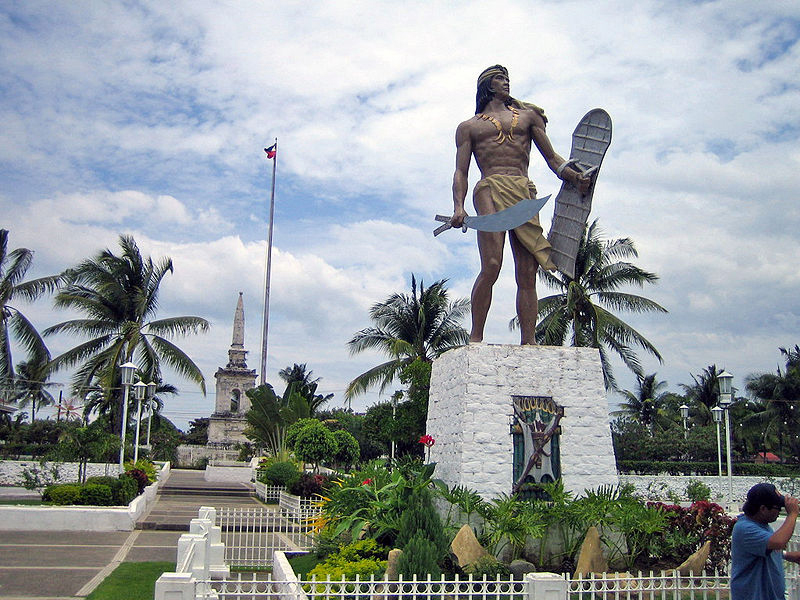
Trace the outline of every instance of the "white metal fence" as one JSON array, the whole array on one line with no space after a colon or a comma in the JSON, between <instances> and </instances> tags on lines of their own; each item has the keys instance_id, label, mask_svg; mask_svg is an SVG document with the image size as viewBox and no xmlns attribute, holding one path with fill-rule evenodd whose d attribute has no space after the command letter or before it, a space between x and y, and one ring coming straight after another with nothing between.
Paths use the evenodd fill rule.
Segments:
<instances>
[{"instance_id":1,"label":"white metal fence","mask_svg":"<svg viewBox=\"0 0 800 600\"><path fill-rule=\"evenodd\" d=\"M279 505L281 513L288 519L297 522L306 522L318 515L321 511L320 503L319 499L301 497L282 491L279 494Z\"/></svg>"},{"instance_id":2,"label":"white metal fence","mask_svg":"<svg viewBox=\"0 0 800 600\"><path fill-rule=\"evenodd\" d=\"M362 600L396 600L411 598L430 600L528 600L527 584L521 580L497 579L493 580L451 579L419 579L415 578L399 581L376 579L348 581L312 580L303 581L283 580L272 580L263 575L259 578L256 574L239 574L228 579L214 582L207 582L219 600L259 599L270 598L291 598L295 600L337 599Z\"/></svg>"},{"instance_id":3,"label":"white metal fence","mask_svg":"<svg viewBox=\"0 0 800 600\"><path fill-rule=\"evenodd\" d=\"M286 490L285 486L273 485L268 485L262 482L256 481L254 484L257 497L266 503L270 504L274 503L278 503L280 497L280 493Z\"/></svg>"},{"instance_id":4,"label":"white metal fence","mask_svg":"<svg viewBox=\"0 0 800 600\"><path fill-rule=\"evenodd\" d=\"M222 540L225 546L225 563L230 566L243 567L266 567L272 565L274 551L301 551L310 549L312 544L309 524L288 517L282 511L259 507L223 507L216 510L216 526L220 527Z\"/></svg>"}]
</instances>

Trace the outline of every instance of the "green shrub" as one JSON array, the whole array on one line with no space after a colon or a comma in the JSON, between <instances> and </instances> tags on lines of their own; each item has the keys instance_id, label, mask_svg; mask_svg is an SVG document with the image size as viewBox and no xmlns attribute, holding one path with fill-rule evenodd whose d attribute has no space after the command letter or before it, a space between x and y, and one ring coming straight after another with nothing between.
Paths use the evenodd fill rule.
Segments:
<instances>
[{"instance_id":1,"label":"green shrub","mask_svg":"<svg viewBox=\"0 0 800 600\"><path fill-rule=\"evenodd\" d=\"M448 541L443 529L440 517L434 507L428 489L422 488L412 493L401 515L399 529L395 544L399 548L405 550L407 544L414 535L420 534L434 544L438 561L448 552Z\"/></svg>"},{"instance_id":2,"label":"green shrub","mask_svg":"<svg viewBox=\"0 0 800 600\"><path fill-rule=\"evenodd\" d=\"M91 483L86 483L81 489L79 495L79 503L83 505L94 506L110 506L114 504L111 488L107 485Z\"/></svg>"},{"instance_id":3,"label":"green shrub","mask_svg":"<svg viewBox=\"0 0 800 600\"><path fill-rule=\"evenodd\" d=\"M300 473L297 467L293 462L287 461L273 462L261 472L260 481L274 485L287 486L293 481L299 477Z\"/></svg>"},{"instance_id":4,"label":"green shrub","mask_svg":"<svg viewBox=\"0 0 800 600\"><path fill-rule=\"evenodd\" d=\"M78 484L57 484L46 487L42 495L42 499L44 502L56 505L75 505L79 503L79 498L82 487Z\"/></svg>"},{"instance_id":5,"label":"green shrub","mask_svg":"<svg viewBox=\"0 0 800 600\"><path fill-rule=\"evenodd\" d=\"M485 576L487 580L494 580L499 575L502 580L506 578L511 574L508 566L500 562L494 556L488 555L480 558L470 565L465 568L466 572L472 575L474 579L481 579Z\"/></svg>"},{"instance_id":6,"label":"green shrub","mask_svg":"<svg viewBox=\"0 0 800 600\"><path fill-rule=\"evenodd\" d=\"M133 469L138 469L142 471L146 474L149 483L155 482L157 478L157 473L156 468L153 462L145 459L140 459L134 464L132 460L125 462L124 467L126 472L127 472Z\"/></svg>"},{"instance_id":7,"label":"green shrub","mask_svg":"<svg viewBox=\"0 0 800 600\"><path fill-rule=\"evenodd\" d=\"M686 496L691 502L704 501L708 501L711 496L711 488L698 480L690 480L686 487L685 492Z\"/></svg>"},{"instance_id":8,"label":"green shrub","mask_svg":"<svg viewBox=\"0 0 800 600\"><path fill-rule=\"evenodd\" d=\"M111 489L113 506L114 505L120 506L129 502L122 502L123 498L121 496L122 483L119 478L110 476L98 476L87 478L85 484L95 484L106 485Z\"/></svg>"},{"instance_id":9,"label":"green shrub","mask_svg":"<svg viewBox=\"0 0 800 600\"><path fill-rule=\"evenodd\" d=\"M385 570L387 561L381 559L386 553L386 549L378 546L374 539L368 538L340 547L338 551L328 556L326 560L315 567L307 574L311 576L316 576L318 580L329 578L333 581L341 580L343 576L347 580L355 579L356 574L363 579L371 576L380 577Z\"/></svg>"},{"instance_id":10,"label":"green shrub","mask_svg":"<svg viewBox=\"0 0 800 600\"><path fill-rule=\"evenodd\" d=\"M331 456L336 450L336 442L331 431L326 428L321 422L315 420L304 427L297 433L293 448L298 459L306 463L311 463L315 465L315 470L317 465Z\"/></svg>"},{"instance_id":11,"label":"green shrub","mask_svg":"<svg viewBox=\"0 0 800 600\"><path fill-rule=\"evenodd\" d=\"M119 475L118 480L120 484L118 495L119 505L126 505L136 498L139 493L138 485L137 481L126 473Z\"/></svg>"},{"instance_id":12,"label":"green shrub","mask_svg":"<svg viewBox=\"0 0 800 600\"><path fill-rule=\"evenodd\" d=\"M330 477L319 474L304 473L299 477L291 481L288 489L289 493L306 498L313 498L322 495L326 487L330 481Z\"/></svg>"},{"instance_id":13,"label":"green shrub","mask_svg":"<svg viewBox=\"0 0 800 600\"><path fill-rule=\"evenodd\" d=\"M348 468L357 461L360 455L360 447L358 442L352 434L344 430L338 430L333 432L333 437L336 444L336 449L330 462L337 466Z\"/></svg>"},{"instance_id":14,"label":"green shrub","mask_svg":"<svg viewBox=\"0 0 800 600\"><path fill-rule=\"evenodd\" d=\"M286 431L285 442L286 448L293 450L295 442L300 431L306 426L310 424L317 424L321 422L317 419L309 418L301 418L289 426Z\"/></svg>"},{"instance_id":15,"label":"green shrub","mask_svg":"<svg viewBox=\"0 0 800 600\"><path fill-rule=\"evenodd\" d=\"M660 461L638 460L621 460L617 462L618 472L645 475L655 475L663 473L673 475L718 475L718 462ZM763 477L788 477L800 475L800 465L794 464L746 463L734 463L732 466L734 475L743 475Z\"/></svg>"},{"instance_id":16,"label":"green shrub","mask_svg":"<svg viewBox=\"0 0 800 600\"><path fill-rule=\"evenodd\" d=\"M428 540L422 532L418 531L408 541L398 562L398 572L408 578L414 575L423 576L430 574L432 578L441 576L441 572L438 562L439 557L437 547L432 541Z\"/></svg>"},{"instance_id":17,"label":"green shrub","mask_svg":"<svg viewBox=\"0 0 800 600\"><path fill-rule=\"evenodd\" d=\"M137 484L137 494L141 494L146 486L149 484L149 480L145 472L140 469L136 468L131 469L126 471L125 475L126 475L133 479Z\"/></svg>"}]
</instances>

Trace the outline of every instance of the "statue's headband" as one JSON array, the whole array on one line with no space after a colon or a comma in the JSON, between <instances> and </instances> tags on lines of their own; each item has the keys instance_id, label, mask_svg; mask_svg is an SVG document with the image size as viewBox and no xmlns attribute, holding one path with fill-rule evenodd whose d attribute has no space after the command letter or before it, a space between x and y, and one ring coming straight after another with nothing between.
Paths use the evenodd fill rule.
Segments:
<instances>
[{"instance_id":1,"label":"statue's headband","mask_svg":"<svg viewBox=\"0 0 800 600\"><path fill-rule=\"evenodd\" d=\"M485 81L495 76L500 74L504 75L508 78L508 72L506 68L500 65L495 65L484 70L480 75L477 82L479 86Z\"/></svg>"}]
</instances>

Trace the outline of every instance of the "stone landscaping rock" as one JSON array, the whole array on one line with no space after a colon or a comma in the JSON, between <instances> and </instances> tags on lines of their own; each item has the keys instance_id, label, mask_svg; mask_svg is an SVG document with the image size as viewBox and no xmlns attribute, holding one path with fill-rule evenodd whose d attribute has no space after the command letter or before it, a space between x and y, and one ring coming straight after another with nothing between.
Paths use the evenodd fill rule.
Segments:
<instances>
[{"instance_id":1,"label":"stone landscaping rock","mask_svg":"<svg viewBox=\"0 0 800 600\"><path fill-rule=\"evenodd\" d=\"M591 526L588 530L580 550L577 564L574 575L577 576L592 573L602 573L608 571L608 563L602 553L602 543L600 539L599 532L595 526Z\"/></svg>"},{"instance_id":2,"label":"stone landscaping rock","mask_svg":"<svg viewBox=\"0 0 800 600\"><path fill-rule=\"evenodd\" d=\"M473 563L479 559L490 554L481 545L476 538L472 529L469 525L463 525L456 535L451 545L451 550L457 557L459 566L462 568Z\"/></svg>"},{"instance_id":3,"label":"stone landscaping rock","mask_svg":"<svg viewBox=\"0 0 800 600\"><path fill-rule=\"evenodd\" d=\"M398 571L398 564L403 552L401 549L393 549L388 552L387 565L385 572L385 578L391 580L397 580L399 572Z\"/></svg>"},{"instance_id":4,"label":"stone landscaping rock","mask_svg":"<svg viewBox=\"0 0 800 600\"><path fill-rule=\"evenodd\" d=\"M516 559L509 564L509 569L514 577L521 579L524 575L528 573L532 573L537 571L536 567L534 564L524 560Z\"/></svg>"},{"instance_id":5,"label":"stone landscaping rock","mask_svg":"<svg viewBox=\"0 0 800 600\"><path fill-rule=\"evenodd\" d=\"M694 553L676 569L681 575L689 575L693 573L700 574L703 570L710 554L711 541L708 540Z\"/></svg>"}]
</instances>

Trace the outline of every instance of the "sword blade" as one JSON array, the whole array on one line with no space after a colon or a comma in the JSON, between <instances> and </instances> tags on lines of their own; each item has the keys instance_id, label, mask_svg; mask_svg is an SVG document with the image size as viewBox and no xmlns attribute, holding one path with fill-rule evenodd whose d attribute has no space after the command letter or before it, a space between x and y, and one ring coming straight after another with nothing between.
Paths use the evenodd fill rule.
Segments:
<instances>
[{"instance_id":1,"label":"sword blade","mask_svg":"<svg viewBox=\"0 0 800 600\"><path fill-rule=\"evenodd\" d=\"M548 195L542 198L534 198L522 200L513 206L492 214L479 216L466 216L463 223L468 227L479 231L492 232L508 231L520 226L534 217L552 196Z\"/></svg>"}]
</instances>

